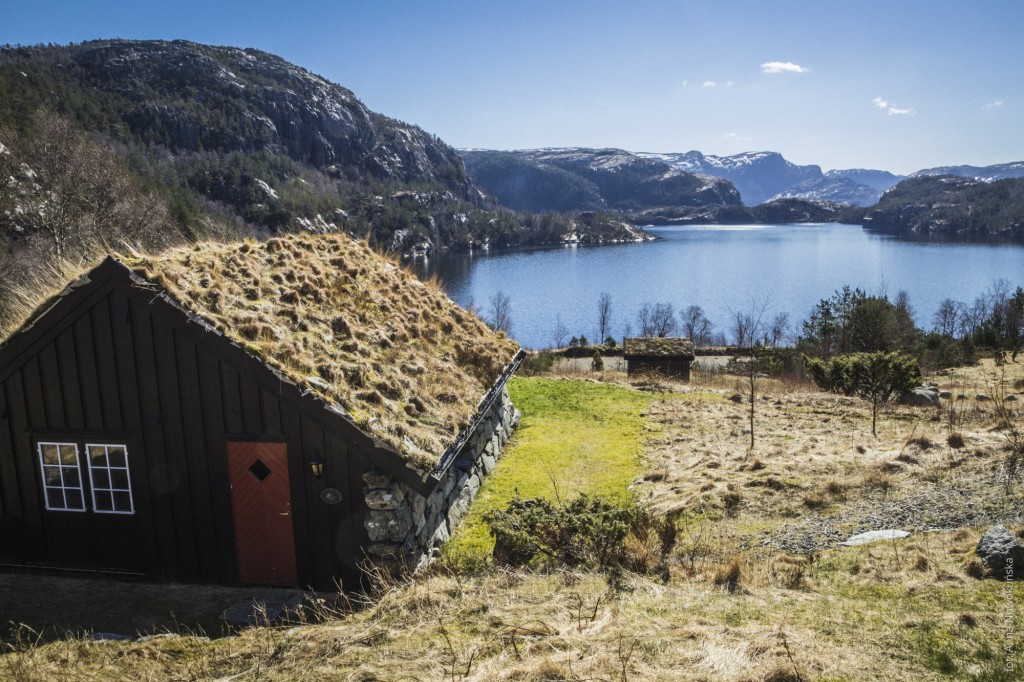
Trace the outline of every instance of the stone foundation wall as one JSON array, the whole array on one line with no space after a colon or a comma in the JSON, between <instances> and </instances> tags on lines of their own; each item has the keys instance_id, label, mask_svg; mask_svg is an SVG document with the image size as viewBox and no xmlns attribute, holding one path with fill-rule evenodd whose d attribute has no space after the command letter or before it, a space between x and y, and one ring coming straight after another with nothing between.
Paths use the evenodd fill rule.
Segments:
<instances>
[{"instance_id":1,"label":"stone foundation wall","mask_svg":"<svg viewBox=\"0 0 1024 682\"><path fill-rule=\"evenodd\" d=\"M372 543L365 549L372 562L418 570L439 554L440 548L465 516L484 479L493 469L519 420L519 411L512 406L507 387L503 387L499 397L485 413L475 432L429 496L424 497L380 471L372 470L364 473L364 499L369 510L363 522Z\"/></svg>"}]
</instances>

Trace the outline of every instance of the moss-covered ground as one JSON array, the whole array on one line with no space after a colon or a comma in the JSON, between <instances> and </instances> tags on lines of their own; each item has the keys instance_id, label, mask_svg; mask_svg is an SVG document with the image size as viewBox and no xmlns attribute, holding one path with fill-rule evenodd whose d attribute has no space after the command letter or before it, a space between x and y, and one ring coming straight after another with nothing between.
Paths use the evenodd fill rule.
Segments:
<instances>
[{"instance_id":1,"label":"moss-covered ground","mask_svg":"<svg viewBox=\"0 0 1024 682\"><path fill-rule=\"evenodd\" d=\"M493 548L493 542L482 516L489 510L501 507L515 496L568 500L580 493L620 499L629 494L629 486L641 472L645 429L649 428L645 413L652 403L652 395L621 385L547 378L514 378L509 385L512 401L522 413L521 421L501 460L501 464L485 482L469 513L445 551L449 558L476 563L484 562Z\"/></svg>"}]
</instances>

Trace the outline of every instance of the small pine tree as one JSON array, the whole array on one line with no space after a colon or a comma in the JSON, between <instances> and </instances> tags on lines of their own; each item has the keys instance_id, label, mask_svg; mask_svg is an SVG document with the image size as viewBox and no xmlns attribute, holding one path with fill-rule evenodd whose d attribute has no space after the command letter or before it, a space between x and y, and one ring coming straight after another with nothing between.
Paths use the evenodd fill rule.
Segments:
<instances>
[{"instance_id":1,"label":"small pine tree","mask_svg":"<svg viewBox=\"0 0 1024 682\"><path fill-rule=\"evenodd\" d=\"M616 348L616 340L611 336L607 336L604 340L604 344L610 348Z\"/></svg>"},{"instance_id":2,"label":"small pine tree","mask_svg":"<svg viewBox=\"0 0 1024 682\"><path fill-rule=\"evenodd\" d=\"M585 347L588 345L588 341L586 336L585 335L581 335L579 339L579 343L580 347Z\"/></svg>"},{"instance_id":3,"label":"small pine tree","mask_svg":"<svg viewBox=\"0 0 1024 682\"><path fill-rule=\"evenodd\" d=\"M592 361L592 371L599 372L604 370L604 365L602 356L599 350L595 350Z\"/></svg>"}]
</instances>

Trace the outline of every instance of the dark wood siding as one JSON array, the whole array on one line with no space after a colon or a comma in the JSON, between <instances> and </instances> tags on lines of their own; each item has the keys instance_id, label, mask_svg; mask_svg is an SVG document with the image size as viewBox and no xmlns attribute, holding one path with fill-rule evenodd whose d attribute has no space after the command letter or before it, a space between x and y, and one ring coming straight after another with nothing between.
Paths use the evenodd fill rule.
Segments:
<instances>
[{"instance_id":1,"label":"dark wood siding","mask_svg":"<svg viewBox=\"0 0 1024 682\"><path fill-rule=\"evenodd\" d=\"M640 357L628 357L627 362L627 372L629 376L644 374L659 374L666 377L677 378L688 381L690 377L691 360L687 358Z\"/></svg>"},{"instance_id":2,"label":"dark wood siding","mask_svg":"<svg viewBox=\"0 0 1024 682\"><path fill-rule=\"evenodd\" d=\"M230 440L276 440L287 444L299 584L328 588L338 579L353 586L366 543L361 475L374 464L381 466L381 452L370 439L218 334L188 319L183 312L151 291L130 282L122 267L112 263L96 269L94 282L70 294L32 327L0 351L0 562L138 573L168 581L232 583L239 581L225 444ZM124 443L128 449L135 514L125 515L45 511L36 446L38 440L84 443ZM315 450L326 463L322 479L314 479L308 463ZM319 495L329 486L342 492L340 504L327 505ZM398 459L386 464L397 477L416 478Z\"/></svg>"}]
</instances>

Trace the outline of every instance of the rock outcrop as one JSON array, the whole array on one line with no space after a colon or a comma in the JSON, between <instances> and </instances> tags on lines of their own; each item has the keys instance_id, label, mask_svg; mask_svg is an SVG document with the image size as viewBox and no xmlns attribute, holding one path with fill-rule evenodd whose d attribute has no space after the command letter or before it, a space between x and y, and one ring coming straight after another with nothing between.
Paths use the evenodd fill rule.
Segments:
<instances>
[{"instance_id":1,"label":"rock outcrop","mask_svg":"<svg viewBox=\"0 0 1024 682\"><path fill-rule=\"evenodd\" d=\"M998 524L989 529L979 540L976 550L976 555L992 573L994 577L1001 579L1013 579L1020 580L1024 579L1024 548L1018 539L1011 534L1005 526Z\"/></svg>"}]
</instances>

